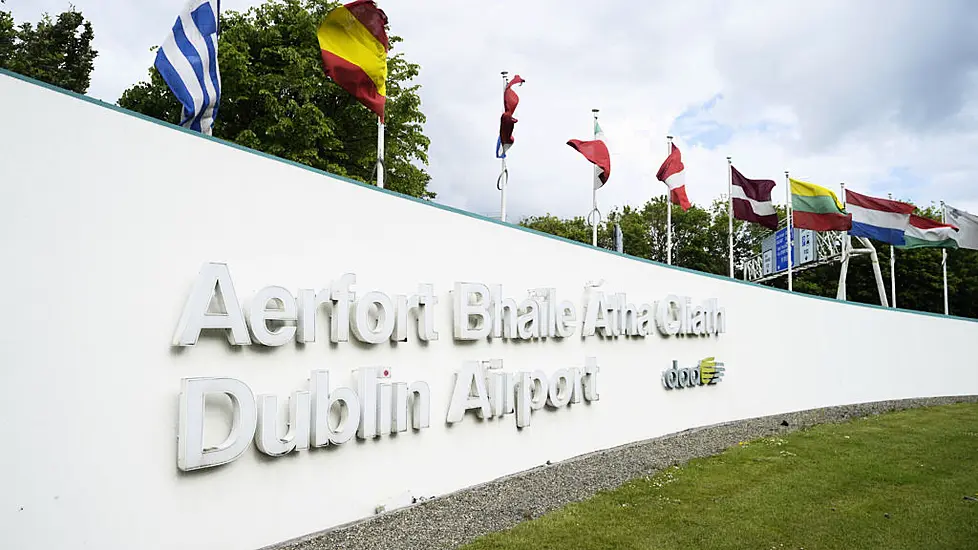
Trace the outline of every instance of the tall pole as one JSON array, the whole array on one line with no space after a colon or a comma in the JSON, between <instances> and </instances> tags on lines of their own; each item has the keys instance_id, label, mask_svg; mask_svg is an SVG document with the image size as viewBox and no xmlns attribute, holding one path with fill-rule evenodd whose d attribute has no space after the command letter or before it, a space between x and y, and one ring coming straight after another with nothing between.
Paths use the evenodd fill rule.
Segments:
<instances>
[{"instance_id":1,"label":"tall pole","mask_svg":"<svg viewBox=\"0 0 978 550\"><path fill-rule=\"evenodd\" d=\"M597 165L594 165L593 170L592 193L592 215L593 219L592 224L592 246L596 247L597 245L598 225L600 221L600 214L597 206L596 195L599 181L598 177L599 173L599 169ZM598 109L592 109L594 128L594 137L597 138L597 127Z\"/></svg>"},{"instance_id":2,"label":"tall pole","mask_svg":"<svg viewBox=\"0 0 978 550\"><path fill-rule=\"evenodd\" d=\"M947 281L947 252L945 248L942 248L942 260L943 282L944 314L949 316L948 284ZM946 223L946 204L941 200L941 205L942 223Z\"/></svg>"},{"instance_id":3,"label":"tall pole","mask_svg":"<svg viewBox=\"0 0 978 550\"><path fill-rule=\"evenodd\" d=\"M792 271L793 257L793 224L792 215L791 188L789 172L785 170L786 192L786 202L787 224L786 229L787 233L788 253L787 262L788 270L787 274L788 288L789 292L793 291L793 275Z\"/></svg>"},{"instance_id":4,"label":"tall pole","mask_svg":"<svg viewBox=\"0 0 978 550\"><path fill-rule=\"evenodd\" d=\"M729 274L730 278L735 278L734 267L734 248L733 225L732 188L732 161L730 156L727 156L728 168L728 234L729 256Z\"/></svg>"},{"instance_id":5,"label":"tall pole","mask_svg":"<svg viewBox=\"0 0 978 550\"><path fill-rule=\"evenodd\" d=\"M671 192L667 185L667 265L672 265L672 227L671 218L672 218L671 211L672 207ZM673 136L667 136L667 156L671 154L673 147Z\"/></svg>"},{"instance_id":6,"label":"tall pole","mask_svg":"<svg viewBox=\"0 0 978 550\"><path fill-rule=\"evenodd\" d=\"M505 154L504 152L500 160L501 162L501 170L499 178L498 185L501 194L500 198L501 202L500 209L500 221L506 222L506 210L507 200L506 196L508 181L508 173ZM504 85L504 93L503 108L505 111L505 89L508 84L508 71L501 71L502 78Z\"/></svg>"},{"instance_id":7,"label":"tall pole","mask_svg":"<svg viewBox=\"0 0 978 550\"><path fill-rule=\"evenodd\" d=\"M891 243L890 248L890 256L891 302L891 307L895 308L897 307L896 294L896 278L895 271L896 265L895 248ZM888 193L888 198L892 200L892 193Z\"/></svg>"},{"instance_id":8,"label":"tall pole","mask_svg":"<svg viewBox=\"0 0 978 550\"><path fill-rule=\"evenodd\" d=\"M844 233L841 239L841 258L840 277L837 292L837 300L847 301L847 274L849 262L849 250L851 247L851 238L848 233ZM845 207L845 183L840 183L841 200Z\"/></svg>"},{"instance_id":9,"label":"tall pole","mask_svg":"<svg viewBox=\"0 0 978 550\"><path fill-rule=\"evenodd\" d=\"M378 117L378 130L377 153L377 161L376 165L377 179L377 186L380 188L384 188L384 154L384 142L385 126L383 120Z\"/></svg>"}]
</instances>

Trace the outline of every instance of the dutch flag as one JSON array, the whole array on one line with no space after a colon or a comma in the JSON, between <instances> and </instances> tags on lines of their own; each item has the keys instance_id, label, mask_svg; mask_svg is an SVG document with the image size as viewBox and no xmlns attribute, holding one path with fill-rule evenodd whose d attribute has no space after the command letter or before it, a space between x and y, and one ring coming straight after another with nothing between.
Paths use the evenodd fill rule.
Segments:
<instances>
[{"instance_id":1,"label":"dutch flag","mask_svg":"<svg viewBox=\"0 0 978 550\"><path fill-rule=\"evenodd\" d=\"M214 121L217 117L221 87L218 65L218 44L217 37L219 25L220 0L190 0L175 22L170 33L158 50L155 65L161 75L183 106L181 126L210 135Z\"/></svg>"},{"instance_id":2,"label":"dutch flag","mask_svg":"<svg viewBox=\"0 0 978 550\"><path fill-rule=\"evenodd\" d=\"M852 226L849 235L869 238L894 245L901 246L905 244L905 232L909 229L910 216L914 211L914 205L891 200L872 197L853 192L846 189L846 211L851 214Z\"/></svg>"}]
</instances>

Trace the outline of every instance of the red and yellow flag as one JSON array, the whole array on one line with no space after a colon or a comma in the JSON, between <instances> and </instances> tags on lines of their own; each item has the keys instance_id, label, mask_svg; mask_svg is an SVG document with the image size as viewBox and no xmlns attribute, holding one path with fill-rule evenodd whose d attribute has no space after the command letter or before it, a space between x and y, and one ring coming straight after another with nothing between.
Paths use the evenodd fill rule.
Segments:
<instances>
[{"instance_id":1,"label":"red and yellow flag","mask_svg":"<svg viewBox=\"0 0 978 550\"><path fill-rule=\"evenodd\" d=\"M344 89L383 120L386 97L387 55L390 46L386 32L387 16L377 6L373 0L356 0L333 10L324 18L317 32L321 50L325 73Z\"/></svg>"}]
</instances>

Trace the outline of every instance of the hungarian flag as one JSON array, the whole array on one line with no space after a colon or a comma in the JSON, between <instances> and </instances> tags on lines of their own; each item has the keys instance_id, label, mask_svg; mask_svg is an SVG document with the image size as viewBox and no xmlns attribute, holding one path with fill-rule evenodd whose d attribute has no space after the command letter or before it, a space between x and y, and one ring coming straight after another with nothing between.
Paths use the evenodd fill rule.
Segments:
<instances>
[{"instance_id":1,"label":"hungarian flag","mask_svg":"<svg viewBox=\"0 0 978 550\"><path fill-rule=\"evenodd\" d=\"M952 225L939 222L923 217L911 213L909 221L909 227L904 234L905 244L899 248L948 248L955 249L959 247L955 237L955 233L959 229Z\"/></svg>"},{"instance_id":2,"label":"hungarian flag","mask_svg":"<svg viewBox=\"0 0 978 550\"><path fill-rule=\"evenodd\" d=\"M852 227L852 215L846 212L838 197L829 189L813 184L793 179L789 179L792 198L792 214L793 226L800 229L810 229L816 231L849 231Z\"/></svg>"},{"instance_id":3,"label":"hungarian flag","mask_svg":"<svg viewBox=\"0 0 978 550\"><path fill-rule=\"evenodd\" d=\"M605 184L610 176L611 167L609 151L604 141L604 135L596 119L594 125L595 140L590 141L584 141L572 139L567 142L567 145L571 146L597 167L595 177L594 188L599 189Z\"/></svg>"},{"instance_id":4,"label":"hungarian flag","mask_svg":"<svg viewBox=\"0 0 978 550\"><path fill-rule=\"evenodd\" d=\"M731 176L732 184L731 193L732 207L735 219L739 219L759 224L772 230L778 229L778 217L771 198L772 191L776 184L773 180L753 180L745 178L738 170L731 165Z\"/></svg>"},{"instance_id":5,"label":"hungarian flag","mask_svg":"<svg viewBox=\"0 0 978 550\"><path fill-rule=\"evenodd\" d=\"M497 141L496 158L506 158L506 153L514 142L513 132L515 124L518 120L513 117L520 98L512 88L515 85L521 84L525 82L519 75L515 75L513 79L507 85L504 92L504 111L501 117L499 137Z\"/></svg>"},{"instance_id":6,"label":"hungarian flag","mask_svg":"<svg viewBox=\"0 0 978 550\"><path fill-rule=\"evenodd\" d=\"M386 97L387 53L390 47L385 28L388 20L384 12L378 8L373 0L355 0L328 13L317 30L325 74L383 120Z\"/></svg>"},{"instance_id":7,"label":"hungarian flag","mask_svg":"<svg viewBox=\"0 0 978 550\"><path fill-rule=\"evenodd\" d=\"M691 204L687 197L685 189L684 166L682 162L680 150L672 143L672 150L663 163L658 171L656 176L658 180L666 184L670 192L671 201L680 205L684 211L688 210Z\"/></svg>"}]
</instances>

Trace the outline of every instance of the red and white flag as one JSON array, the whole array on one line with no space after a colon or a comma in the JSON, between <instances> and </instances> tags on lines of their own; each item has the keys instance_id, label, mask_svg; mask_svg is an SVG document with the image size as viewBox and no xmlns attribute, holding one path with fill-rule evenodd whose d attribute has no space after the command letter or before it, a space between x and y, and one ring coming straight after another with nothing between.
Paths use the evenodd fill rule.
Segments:
<instances>
[{"instance_id":1,"label":"red and white flag","mask_svg":"<svg viewBox=\"0 0 978 550\"><path fill-rule=\"evenodd\" d=\"M504 111L501 117L499 138L497 139L496 158L505 158L507 152L514 142L513 132L515 124L518 120L514 118L515 111L519 102L519 98L515 91L512 89L514 85L522 85L525 81L519 75L515 75L513 79L506 86L504 92Z\"/></svg>"},{"instance_id":2,"label":"red and white flag","mask_svg":"<svg viewBox=\"0 0 978 550\"><path fill-rule=\"evenodd\" d=\"M585 158L596 166L595 173L594 189L599 189L607 182L611 172L610 153L604 141L604 135L596 119L594 122L594 133L595 139L590 141L585 141L574 139L569 140L567 144L582 154Z\"/></svg>"},{"instance_id":3,"label":"red and white flag","mask_svg":"<svg viewBox=\"0 0 978 550\"><path fill-rule=\"evenodd\" d=\"M684 166L682 162L680 150L673 143L672 150L663 163L658 171L656 176L658 180L666 184L670 191L671 201L680 205L684 211L688 210L691 205L687 197L685 189Z\"/></svg>"}]
</instances>

